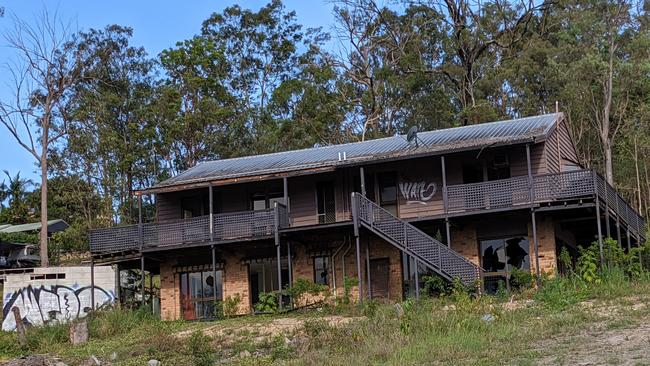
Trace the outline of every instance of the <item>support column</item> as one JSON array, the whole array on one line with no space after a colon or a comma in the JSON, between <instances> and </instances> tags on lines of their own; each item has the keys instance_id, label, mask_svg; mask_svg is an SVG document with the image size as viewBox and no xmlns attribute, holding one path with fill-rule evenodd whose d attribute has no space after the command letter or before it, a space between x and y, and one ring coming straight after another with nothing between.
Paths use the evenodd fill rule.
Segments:
<instances>
[{"instance_id":1,"label":"support column","mask_svg":"<svg viewBox=\"0 0 650 366\"><path fill-rule=\"evenodd\" d=\"M211 184L209 187L209 226L210 242L213 243L214 241L214 231L213 202L213 187Z\"/></svg>"},{"instance_id":2,"label":"support column","mask_svg":"<svg viewBox=\"0 0 650 366\"><path fill-rule=\"evenodd\" d=\"M288 179L287 177L283 177L283 202L287 209L287 211L289 211L288 192Z\"/></svg>"},{"instance_id":3,"label":"support column","mask_svg":"<svg viewBox=\"0 0 650 366\"><path fill-rule=\"evenodd\" d=\"M292 262L291 249L291 245L290 241L287 240L287 250L288 268L288 272L289 288L292 288L293 277L292 270Z\"/></svg>"},{"instance_id":4,"label":"support column","mask_svg":"<svg viewBox=\"0 0 650 366\"><path fill-rule=\"evenodd\" d=\"M442 174L443 192L442 191L443 197L443 206L445 218L445 222L446 236L447 246L450 247L451 245L450 228L450 224L448 216L448 194L447 190L446 169L445 158L443 154L441 157L441 170Z\"/></svg>"},{"instance_id":5,"label":"support column","mask_svg":"<svg viewBox=\"0 0 650 366\"><path fill-rule=\"evenodd\" d=\"M537 284L539 285L541 280L541 272L539 258L539 244L537 235L536 220L536 216L534 204L535 200L534 184L533 180L531 159L530 154L530 144L526 144L527 171L528 173L529 195L531 215L532 231L533 235L534 247L534 254L535 256Z\"/></svg>"},{"instance_id":6,"label":"support column","mask_svg":"<svg viewBox=\"0 0 650 366\"><path fill-rule=\"evenodd\" d=\"M604 206L606 233L607 237L611 238L610 218L609 212L609 208L608 195L606 194L604 198Z\"/></svg>"},{"instance_id":7,"label":"support column","mask_svg":"<svg viewBox=\"0 0 650 366\"><path fill-rule=\"evenodd\" d=\"M121 277L120 266L118 262L115 266L115 287L116 301L116 305L121 308Z\"/></svg>"},{"instance_id":8,"label":"support column","mask_svg":"<svg viewBox=\"0 0 650 366\"><path fill-rule=\"evenodd\" d=\"M600 259L601 266L604 265L604 261L603 240L601 222L600 205L600 201L598 189L598 185L597 177L595 171L591 173L594 187L594 191L596 208L596 213L597 231L599 247Z\"/></svg>"},{"instance_id":9,"label":"support column","mask_svg":"<svg viewBox=\"0 0 650 366\"><path fill-rule=\"evenodd\" d=\"M360 174L360 178L361 192L362 196L366 197L366 191L365 176L365 172L363 167L361 167L359 168Z\"/></svg>"},{"instance_id":10,"label":"support column","mask_svg":"<svg viewBox=\"0 0 650 366\"><path fill-rule=\"evenodd\" d=\"M370 268L369 244L367 240L366 245L366 265L367 277L368 297L370 299L372 299L371 279Z\"/></svg>"},{"instance_id":11,"label":"support column","mask_svg":"<svg viewBox=\"0 0 650 366\"><path fill-rule=\"evenodd\" d=\"M631 237L630 232L628 227L626 231L627 239L627 245L628 253L630 252L631 248Z\"/></svg>"},{"instance_id":12,"label":"support column","mask_svg":"<svg viewBox=\"0 0 650 366\"><path fill-rule=\"evenodd\" d=\"M213 300L215 303L218 301L217 294L217 286L216 265L216 249L214 245L214 243L211 247L212 270L213 280Z\"/></svg>"},{"instance_id":13,"label":"support column","mask_svg":"<svg viewBox=\"0 0 650 366\"><path fill-rule=\"evenodd\" d=\"M416 299L419 299L420 295L419 284L419 273L418 262L417 258L414 257L414 268L415 272L414 276L415 286L415 295Z\"/></svg>"},{"instance_id":14,"label":"support column","mask_svg":"<svg viewBox=\"0 0 650 366\"><path fill-rule=\"evenodd\" d=\"M279 293L282 291L282 284L281 261L281 250L279 228L279 211L277 201L274 204L274 212L275 236L274 234L276 248L277 264L278 289ZM282 310L283 306L282 295L280 294L278 300L279 309Z\"/></svg>"},{"instance_id":15,"label":"support column","mask_svg":"<svg viewBox=\"0 0 650 366\"><path fill-rule=\"evenodd\" d=\"M353 226L356 248L356 261L358 280L358 293L359 304L363 303L363 280L361 266L360 244L359 231L358 214L358 210L357 201L355 195L355 191L351 195L352 206Z\"/></svg>"},{"instance_id":16,"label":"support column","mask_svg":"<svg viewBox=\"0 0 650 366\"><path fill-rule=\"evenodd\" d=\"M536 213L534 209L535 208L531 208L531 213L532 231L533 235L535 256L536 270L537 281L541 281L541 273L539 257L539 244L537 235L536 220Z\"/></svg>"},{"instance_id":17,"label":"support column","mask_svg":"<svg viewBox=\"0 0 650 366\"><path fill-rule=\"evenodd\" d=\"M153 273L150 272L149 277L149 286L151 305L151 309L152 315L154 312L154 305L155 307L154 301L155 303L154 298L153 293L154 295L153 286Z\"/></svg>"},{"instance_id":18,"label":"support column","mask_svg":"<svg viewBox=\"0 0 650 366\"><path fill-rule=\"evenodd\" d=\"M145 298L145 260L144 255L141 255L141 293L142 301L141 306L144 307L146 303Z\"/></svg>"},{"instance_id":19,"label":"support column","mask_svg":"<svg viewBox=\"0 0 650 366\"><path fill-rule=\"evenodd\" d=\"M144 242L143 238L142 217L142 195L138 193L138 239L140 247L140 250L142 250Z\"/></svg>"},{"instance_id":20,"label":"support column","mask_svg":"<svg viewBox=\"0 0 650 366\"><path fill-rule=\"evenodd\" d=\"M94 267L94 258L91 257L90 267L91 281L91 308L94 312L95 308L95 294Z\"/></svg>"},{"instance_id":21,"label":"support column","mask_svg":"<svg viewBox=\"0 0 650 366\"><path fill-rule=\"evenodd\" d=\"M617 240L620 246L622 243L621 233L620 226L620 213L621 211L619 210L618 203L619 202L617 199L616 204L616 222L617 236Z\"/></svg>"}]
</instances>

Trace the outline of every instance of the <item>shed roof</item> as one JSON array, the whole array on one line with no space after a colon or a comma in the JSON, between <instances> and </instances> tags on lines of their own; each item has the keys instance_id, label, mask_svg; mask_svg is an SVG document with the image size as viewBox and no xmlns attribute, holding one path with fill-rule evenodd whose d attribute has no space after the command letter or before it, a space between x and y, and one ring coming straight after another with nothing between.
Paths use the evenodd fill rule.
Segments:
<instances>
[{"instance_id":1,"label":"shed roof","mask_svg":"<svg viewBox=\"0 0 650 366\"><path fill-rule=\"evenodd\" d=\"M554 127L563 117L562 113L542 115L418 133L418 144L407 142L405 135L400 135L361 142L325 146L267 154L203 162L144 191L152 193L165 191L178 186L200 186L224 180L266 175L294 173L315 168L334 168L370 162L377 162L399 158L441 154L445 153L529 142L541 142L551 133Z\"/></svg>"},{"instance_id":2,"label":"shed roof","mask_svg":"<svg viewBox=\"0 0 650 366\"><path fill-rule=\"evenodd\" d=\"M40 230L41 226L40 222L32 223L16 225L0 224L0 232L4 233L27 232ZM64 230L69 226L64 220L60 219L53 220L48 220L48 232L51 233L60 231Z\"/></svg>"}]
</instances>

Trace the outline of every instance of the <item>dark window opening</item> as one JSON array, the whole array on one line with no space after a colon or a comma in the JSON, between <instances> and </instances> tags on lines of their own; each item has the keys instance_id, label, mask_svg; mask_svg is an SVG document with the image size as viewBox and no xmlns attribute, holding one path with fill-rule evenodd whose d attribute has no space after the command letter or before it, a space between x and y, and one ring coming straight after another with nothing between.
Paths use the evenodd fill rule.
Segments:
<instances>
[{"instance_id":1,"label":"dark window opening","mask_svg":"<svg viewBox=\"0 0 650 366\"><path fill-rule=\"evenodd\" d=\"M324 223L328 223L335 222L336 218L335 200L334 187L334 183L330 181L326 182L321 182L317 183L317 210L318 220L320 224Z\"/></svg>"},{"instance_id":2,"label":"dark window opening","mask_svg":"<svg viewBox=\"0 0 650 366\"><path fill-rule=\"evenodd\" d=\"M216 271L216 280L212 271L194 272L187 272L179 274L180 279L181 303L183 318L186 320L207 319L215 317L215 307L214 298L216 286L216 296L217 300L222 300L222 270Z\"/></svg>"},{"instance_id":3,"label":"dark window opening","mask_svg":"<svg viewBox=\"0 0 650 366\"><path fill-rule=\"evenodd\" d=\"M251 208L253 211L264 210L269 209L273 207L276 201L281 203L284 202L283 194L279 193L271 193L267 194L259 193L253 195L251 199Z\"/></svg>"},{"instance_id":4,"label":"dark window opening","mask_svg":"<svg viewBox=\"0 0 650 366\"><path fill-rule=\"evenodd\" d=\"M510 288L510 275L514 268L527 271L531 270L530 269L529 243L527 238L522 236L497 239L483 240L480 241L481 260L482 266L485 271L485 275L484 279L486 292L491 293L496 293L500 287L506 288Z\"/></svg>"},{"instance_id":5,"label":"dark window opening","mask_svg":"<svg viewBox=\"0 0 650 366\"><path fill-rule=\"evenodd\" d=\"M500 155L496 155L491 163L488 168L488 180L492 180L507 179L511 177L510 172L510 167L507 155L502 154Z\"/></svg>"},{"instance_id":6,"label":"dark window opening","mask_svg":"<svg viewBox=\"0 0 650 366\"><path fill-rule=\"evenodd\" d=\"M397 181L395 173L381 173L377 175L378 182L379 198L380 207L382 207L392 214L397 216Z\"/></svg>"},{"instance_id":7,"label":"dark window opening","mask_svg":"<svg viewBox=\"0 0 650 366\"><path fill-rule=\"evenodd\" d=\"M254 307L259 301L259 295L262 293L266 293L278 290L278 282L277 259L272 259L259 259L249 264L249 275L251 294L251 303ZM288 285L289 281L288 263L285 257L281 262L282 289Z\"/></svg>"},{"instance_id":8,"label":"dark window opening","mask_svg":"<svg viewBox=\"0 0 650 366\"><path fill-rule=\"evenodd\" d=\"M329 286L329 275L330 271L329 266L329 257L325 256L322 256L313 258L314 264L313 262L314 268L314 283Z\"/></svg>"},{"instance_id":9,"label":"dark window opening","mask_svg":"<svg viewBox=\"0 0 650 366\"><path fill-rule=\"evenodd\" d=\"M463 164L462 166L463 180L463 184L479 183L484 181L484 177L482 164L475 163L473 164Z\"/></svg>"},{"instance_id":10,"label":"dark window opening","mask_svg":"<svg viewBox=\"0 0 650 366\"><path fill-rule=\"evenodd\" d=\"M208 203L208 199L200 195L196 196L186 197L181 200L182 218L187 219L204 215L208 214L208 208L204 206Z\"/></svg>"}]
</instances>

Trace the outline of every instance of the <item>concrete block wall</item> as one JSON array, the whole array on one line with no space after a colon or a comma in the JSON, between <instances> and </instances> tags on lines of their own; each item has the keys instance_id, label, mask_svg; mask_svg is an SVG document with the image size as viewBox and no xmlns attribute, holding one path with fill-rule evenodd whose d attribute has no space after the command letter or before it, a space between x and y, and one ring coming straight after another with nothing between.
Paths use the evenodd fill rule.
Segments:
<instances>
[{"instance_id":1,"label":"concrete block wall","mask_svg":"<svg viewBox=\"0 0 650 366\"><path fill-rule=\"evenodd\" d=\"M115 302L116 277L112 266L96 266L94 270L94 288L91 288L91 268L86 265L76 267L62 267L34 268L34 273L8 274L4 283L3 306L3 320L2 329L8 331L14 330L16 325L15 318L11 312L13 307L17 307L24 321L37 326L49 322L62 322L86 315L92 308L92 293L94 293L94 304L96 308Z\"/></svg>"}]
</instances>

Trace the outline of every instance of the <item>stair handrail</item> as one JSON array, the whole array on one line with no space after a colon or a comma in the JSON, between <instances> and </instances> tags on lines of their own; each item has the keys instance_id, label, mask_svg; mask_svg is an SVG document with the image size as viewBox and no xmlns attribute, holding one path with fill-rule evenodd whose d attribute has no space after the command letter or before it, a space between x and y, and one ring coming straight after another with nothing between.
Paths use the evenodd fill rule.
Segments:
<instances>
[{"instance_id":1,"label":"stair handrail","mask_svg":"<svg viewBox=\"0 0 650 366\"><path fill-rule=\"evenodd\" d=\"M361 193L354 192L352 196L356 199L355 205L359 205L362 201L370 205L373 210L377 209L387 214L393 219L397 221L406 228L409 226L413 230L424 236L429 237L436 246L439 251L438 257L439 263L433 263L415 252L412 253L419 257L420 261L430 263L435 266L440 271L445 273L448 277L452 278L454 277L442 268L442 251L452 255L474 268L479 279L484 269L466 258L421 230L413 225L395 216L379 205L360 194ZM373 223L374 220L369 220L362 215L360 209L356 210L360 220L370 224L371 227L375 227ZM403 245L406 250L412 251L407 245ZM405 235L404 240L406 241L407 236Z\"/></svg>"}]
</instances>

